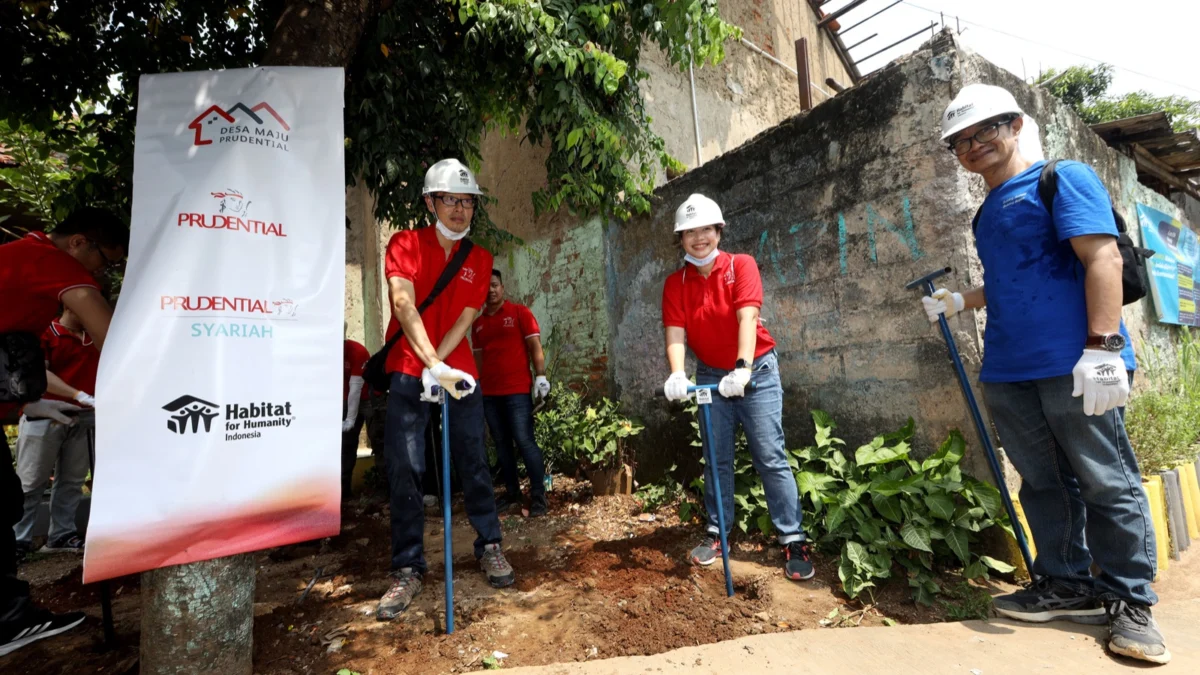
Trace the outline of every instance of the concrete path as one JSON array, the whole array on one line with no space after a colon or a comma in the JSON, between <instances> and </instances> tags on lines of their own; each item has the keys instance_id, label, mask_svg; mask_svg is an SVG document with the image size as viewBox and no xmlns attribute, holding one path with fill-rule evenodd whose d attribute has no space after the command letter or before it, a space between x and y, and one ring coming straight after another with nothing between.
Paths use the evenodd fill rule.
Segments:
<instances>
[{"instance_id":1,"label":"concrete path","mask_svg":"<svg viewBox=\"0 0 1200 675\"><path fill-rule=\"evenodd\" d=\"M748 675L762 673L929 675L936 674L987 675L1052 673L1097 675L1160 667L1110 655L1104 648L1108 628L1085 626L1064 622L1036 625L996 619L942 624L867 628L818 629L757 636L643 657L625 657L599 661L513 669L508 673L528 675L627 675L635 673L705 675ZM1182 564L1175 562L1155 586L1162 600L1154 610L1174 659L1159 672L1200 673L1200 552L1188 552Z\"/></svg>"}]
</instances>

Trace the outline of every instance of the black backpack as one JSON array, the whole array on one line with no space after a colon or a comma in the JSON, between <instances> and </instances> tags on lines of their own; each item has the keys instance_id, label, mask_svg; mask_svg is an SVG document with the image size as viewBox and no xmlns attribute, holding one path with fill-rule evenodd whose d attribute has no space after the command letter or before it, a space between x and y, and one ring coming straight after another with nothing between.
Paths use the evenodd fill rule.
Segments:
<instances>
[{"instance_id":1,"label":"black backpack","mask_svg":"<svg viewBox=\"0 0 1200 675\"><path fill-rule=\"evenodd\" d=\"M1123 296L1122 305L1129 305L1147 296L1148 288L1145 259L1154 256L1154 251L1136 246L1128 233L1126 222L1114 205L1112 211L1118 233L1118 248L1123 260L1122 285ZM1058 184L1057 165L1060 160L1056 159L1046 162L1041 171L1038 184L1038 194L1047 211L1053 216L1053 204ZM972 220L972 227L973 234L977 231L982 210L982 204Z\"/></svg>"}]
</instances>

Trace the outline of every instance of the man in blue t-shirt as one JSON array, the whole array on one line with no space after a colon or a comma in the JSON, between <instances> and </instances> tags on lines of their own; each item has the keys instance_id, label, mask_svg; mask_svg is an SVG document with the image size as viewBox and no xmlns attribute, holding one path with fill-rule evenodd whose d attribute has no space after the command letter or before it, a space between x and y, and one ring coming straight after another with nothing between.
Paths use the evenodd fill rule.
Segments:
<instances>
[{"instance_id":1,"label":"man in blue t-shirt","mask_svg":"<svg viewBox=\"0 0 1200 675\"><path fill-rule=\"evenodd\" d=\"M989 189L978 220L975 245L984 268L984 286L961 293L940 289L922 301L931 323L967 309L988 308L981 379L990 414L1007 455L1023 478L1020 496L1038 552L1034 565L1037 581L1018 592L994 599L996 611L1011 618L1038 623L1058 619L1110 626L1109 648L1116 653L1163 664L1171 658L1149 608L1158 600L1150 585L1156 569L1154 533L1137 463L1124 428L1123 413L1135 360L1122 319L1122 264L1109 194L1089 165L1066 161L1057 163L1057 191L1052 205L1042 204L1037 185L1045 162L1024 158L1018 148L1024 115L1009 91L977 83L965 87L944 113L942 139L967 171L982 175ZM1098 578L1089 572L1093 561L1101 568Z\"/></svg>"}]
</instances>

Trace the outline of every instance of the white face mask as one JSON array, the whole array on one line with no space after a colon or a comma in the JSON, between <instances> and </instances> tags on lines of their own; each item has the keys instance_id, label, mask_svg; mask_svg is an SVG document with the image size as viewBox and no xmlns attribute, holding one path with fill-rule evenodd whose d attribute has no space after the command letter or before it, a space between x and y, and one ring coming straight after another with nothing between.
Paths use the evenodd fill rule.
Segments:
<instances>
[{"instance_id":1,"label":"white face mask","mask_svg":"<svg viewBox=\"0 0 1200 675\"><path fill-rule=\"evenodd\" d=\"M713 262L719 254L719 250L714 248L708 255L703 258L698 258L689 254L685 254L685 260L697 267L703 267Z\"/></svg>"},{"instance_id":2,"label":"white face mask","mask_svg":"<svg viewBox=\"0 0 1200 675\"><path fill-rule=\"evenodd\" d=\"M434 225L442 236L451 241L457 241L462 239L468 235L470 231L470 226L461 232L455 232L444 225L439 218Z\"/></svg>"}]
</instances>

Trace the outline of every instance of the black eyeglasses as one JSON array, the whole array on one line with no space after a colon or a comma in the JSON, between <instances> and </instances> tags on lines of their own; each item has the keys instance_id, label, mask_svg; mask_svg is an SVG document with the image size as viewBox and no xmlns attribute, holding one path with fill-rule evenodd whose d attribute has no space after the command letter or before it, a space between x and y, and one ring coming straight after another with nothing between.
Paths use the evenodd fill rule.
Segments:
<instances>
[{"instance_id":1,"label":"black eyeglasses","mask_svg":"<svg viewBox=\"0 0 1200 675\"><path fill-rule=\"evenodd\" d=\"M439 200L446 206L452 208L460 205L466 210L474 209L477 204L477 199L473 197L458 198L448 195L441 195L435 198Z\"/></svg>"},{"instance_id":2,"label":"black eyeglasses","mask_svg":"<svg viewBox=\"0 0 1200 675\"><path fill-rule=\"evenodd\" d=\"M986 125L973 135L960 139L948 144L948 149L957 156L962 156L970 152L973 140L981 144L990 142L994 140L998 137L1000 128L1013 122L1015 118L1009 118Z\"/></svg>"},{"instance_id":3,"label":"black eyeglasses","mask_svg":"<svg viewBox=\"0 0 1200 675\"><path fill-rule=\"evenodd\" d=\"M105 261L105 265L104 269L119 269L124 263L124 258L110 259L101 246L97 241L89 239L88 242L98 252Z\"/></svg>"}]
</instances>

